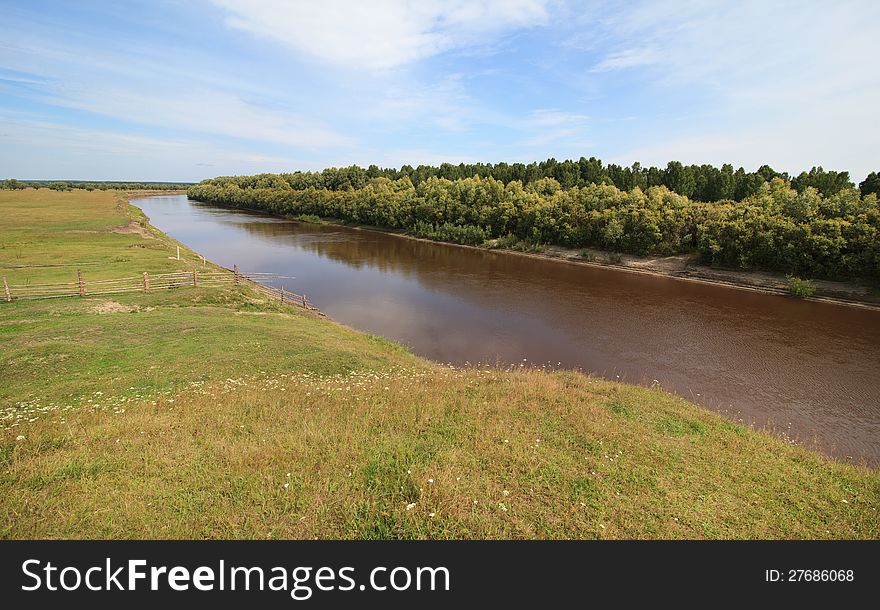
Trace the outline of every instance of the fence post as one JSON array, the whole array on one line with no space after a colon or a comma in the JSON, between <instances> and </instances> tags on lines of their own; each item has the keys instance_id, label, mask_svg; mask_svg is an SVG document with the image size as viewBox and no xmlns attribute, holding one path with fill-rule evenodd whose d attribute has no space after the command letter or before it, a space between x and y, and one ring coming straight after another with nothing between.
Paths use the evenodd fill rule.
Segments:
<instances>
[{"instance_id":1,"label":"fence post","mask_svg":"<svg viewBox=\"0 0 880 610\"><path fill-rule=\"evenodd\" d=\"M308 308L307 296L304 294L303 293L302 302L304 308Z\"/></svg>"},{"instance_id":2,"label":"fence post","mask_svg":"<svg viewBox=\"0 0 880 610\"><path fill-rule=\"evenodd\" d=\"M282 284L280 291L280 301L283 305L284 301L284 288Z\"/></svg>"},{"instance_id":3,"label":"fence post","mask_svg":"<svg viewBox=\"0 0 880 610\"><path fill-rule=\"evenodd\" d=\"M144 292L148 292L150 288L150 282L148 272L143 272L143 284Z\"/></svg>"},{"instance_id":4,"label":"fence post","mask_svg":"<svg viewBox=\"0 0 880 610\"><path fill-rule=\"evenodd\" d=\"M239 281L239 277L237 265L233 265L234 280L234 284L238 286Z\"/></svg>"},{"instance_id":5,"label":"fence post","mask_svg":"<svg viewBox=\"0 0 880 610\"><path fill-rule=\"evenodd\" d=\"M77 271L79 290L79 296L85 296L85 286L82 271L78 269Z\"/></svg>"},{"instance_id":6,"label":"fence post","mask_svg":"<svg viewBox=\"0 0 880 610\"><path fill-rule=\"evenodd\" d=\"M9 302L12 300L9 287L6 276L4 276L3 279L4 287L5 291L6 301Z\"/></svg>"},{"instance_id":7,"label":"fence post","mask_svg":"<svg viewBox=\"0 0 880 610\"><path fill-rule=\"evenodd\" d=\"M193 273L193 286L196 287L197 287L197 272L194 268Z\"/></svg>"},{"instance_id":8,"label":"fence post","mask_svg":"<svg viewBox=\"0 0 880 610\"><path fill-rule=\"evenodd\" d=\"M178 245L177 247L177 259L179 262L180 258L180 249Z\"/></svg>"}]
</instances>

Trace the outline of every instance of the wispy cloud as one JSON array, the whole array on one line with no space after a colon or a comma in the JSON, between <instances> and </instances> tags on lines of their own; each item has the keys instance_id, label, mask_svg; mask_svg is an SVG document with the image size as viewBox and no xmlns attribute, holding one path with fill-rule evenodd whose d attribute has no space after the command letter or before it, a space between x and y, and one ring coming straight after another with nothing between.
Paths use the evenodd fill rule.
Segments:
<instances>
[{"instance_id":1,"label":"wispy cloud","mask_svg":"<svg viewBox=\"0 0 880 610\"><path fill-rule=\"evenodd\" d=\"M14 87L20 97L39 103L80 110L137 124L211 136L221 136L309 149L323 149L353 146L357 139L329 126L323 120L286 107L285 100L270 92L248 87L241 83L234 90L230 90L236 79L230 78L226 87L220 86L214 73L199 74L194 68L184 69L173 65L172 57L161 54L140 53L138 49L105 53L93 63L94 50L60 42L35 43L31 41L10 41L7 65L18 69L0 71L0 91Z\"/></svg>"},{"instance_id":2,"label":"wispy cloud","mask_svg":"<svg viewBox=\"0 0 880 610\"><path fill-rule=\"evenodd\" d=\"M880 139L880 73L873 67L880 52L880 3L864 0L760 2L756 0L705 2L690 0L615 2L608 0L381 0L370 2L270 0L206 0L192 7L185 3L132 3L121 9L109 0L97 0L47 12L35 3L6 3L0 28L0 169L20 175L188 179L223 173L308 169L359 162L391 165L469 161L529 160L597 155L608 160L662 164L674 158L690 162L732 162L754 168L766 162L782 170L799 171L815 164L851 171L856 178L877 169L873 144Z\"/></svg>"},{"instance_id":3,"label":"wispy cloud","mask_svg":"<svg viewBox=\"0 0 880 610\"><path fill-rule=\"evenodd\" d=\"M135 91L97 85L86 89L70 90L54 99L55 103L130 121L170 129L191 131L305 148L327 148L351 146L355 139L322 125L320 121L277 109L256 101L248 101L237 95L223 91L206 89L159 91Z\"/></svg>"},{"instance_id":4,"label":"wispy cloud","mask_svg":"<svg viewBox=\"0 0 880 610\"><path fill-rule=\"evenodd\" d=\"M753 167L768 162L793 172L818 164L852 170L854 175L865 175L873 161L864 143L880 139L880 123L871 118L880 104L880 72L870 68L870 59L880 51L875 25L880 17L880 3L859 1L770 3L750 0L722 3L702 3L686 0L668 2L604 3L593 8L601 18L583 15L571 46L585 46L590 39L601 41L600 58L591 69L593 81L603 92L611 82L616 91L632 91L639 100L649 99L687 119L681 122L656 110L645 112L639 138L614 155L624 161L661 162L676 158L695 162L734 161ZM678 96L680 104L670 103Z\"/></svg>"},{"instance_id":5,"label":"wispy cloud","mask_svg":"<svg viewBox=\"0 0 880 610\"><path fill-rule=\"evenodd\" d=\"M204 167L218 173L235 174L244 172L285 171L304 168L318 169L322 164L302 159L267 155L236 147L226 147L206 139L177 137L155 137L115 130L79 127L44 119L38 115L0 108L0 124L8 126L0 136L0 165L8 176L27 178L141 179L189 181L203 177Z\"/></svg>"},{"instance_id":6,"label":"wispy cloud","mask_svg":"<svg viewBox=\"0 0 880 610\"><path fill-rule=\"evenodd\" d=\"M525 138L521 139L519 144L529 148L546 148L551 147L568 151L579 148L584 148L588 145L587 128L590 117L581 114L564 112L554 109L540 109L532 111L525 119L519 121L520 128L527 134Z\"/></svg>"},{"instance_id":7,"label":"wispy cloud","mask_svg":"<svg viewBox=\"0 0 880 610\"><path fill-rule=\"evenodd\" d=\"M634 48L612 53L607 56L595 65L591 71L596 72L604 72L625 69L653 64L658 62L657 54L651 49L645 48Z\"/></svg>"},{"instance_id":8,"label":"wispy cloud","mask_svg":"<svg viewBox=\"0 0 880 610\"><path fill-rule=\"evenodd\" d=\"M512 29L543 24L547 18L547 0L454 0L450 1L422 0L415 2L404 0L381 0L373 2L350 2L343 0L324 0L320 2L305 0L213 0L228 12L227 25L249 32L261 38L277 41L313 57L332 63L356 68L385 69L403 65L453 49L486 43L492 37Z\"/></svg>"}]
</instances>

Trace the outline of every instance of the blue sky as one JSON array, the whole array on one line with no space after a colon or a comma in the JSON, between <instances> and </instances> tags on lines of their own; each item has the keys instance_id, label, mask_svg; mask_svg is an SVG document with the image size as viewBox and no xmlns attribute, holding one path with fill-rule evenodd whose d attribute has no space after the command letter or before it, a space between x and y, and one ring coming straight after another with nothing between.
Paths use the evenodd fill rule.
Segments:
<instances>
[{"instance_id":1,"label":"blue sky","mask_svg":"<svg viewBox=\"0 0 880 610\"><path fill-rule=\"evenodd\" d=\"M351 164L391 166L467 162L525 161L596 156L608 162L664 165L673 158L688 163L732 163L754 169L764 163L793 173L815 165L850 171L856 182L880 167L880 87L879 2L582 2L573 0L359 1L230 0L70 2L0 0L0 178L194 180L220 175L321 168Z\"/></svg>"}]
</instances>

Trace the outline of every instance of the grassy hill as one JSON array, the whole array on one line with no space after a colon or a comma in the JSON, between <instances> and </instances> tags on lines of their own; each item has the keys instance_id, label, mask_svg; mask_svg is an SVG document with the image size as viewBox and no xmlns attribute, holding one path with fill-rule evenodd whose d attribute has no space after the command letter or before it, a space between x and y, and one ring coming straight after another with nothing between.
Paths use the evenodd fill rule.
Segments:
<instances>
[{"instance_id":1,"label":"grassy hill","mask_svg":"<svg viewBox=\"0 0 880 610\"><path fill-rule=\"evenodd\" d=\"M0 303L0 537L9 538L877 538L880 533L880 474L836 462L763 433L742 427L663 391L617 384L575 373L448 368L416 357L387 340L354 331L304 310L269 302L245 287L183 288L140 294ZM35 267L26 265L101 262L81 269L94 279L202 268L200 257L181 246L183 261L176 260L176 243L148 225L140 211L112 192L0 191L0 272L11 284L70 281L77 267Z\"/></svg>"}]
</instances>

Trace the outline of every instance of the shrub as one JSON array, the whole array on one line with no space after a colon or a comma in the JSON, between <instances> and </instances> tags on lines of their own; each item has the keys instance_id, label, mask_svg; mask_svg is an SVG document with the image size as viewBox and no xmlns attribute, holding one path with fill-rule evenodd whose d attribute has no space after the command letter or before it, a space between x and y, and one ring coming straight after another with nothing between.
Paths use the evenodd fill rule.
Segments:
<instances>
[{"instance_id":1,"label":"shrub","mask_svg":"<svg viewBox=\"0 0 880 610\"><path fill-rule=\"evenodd\" d=\"M300 214L293 217L296 221L305 222L318 224L322 224L323 220L318 216L314 214Z\"/></svg>"},{"instance_id":2,"label":"shrub","mask_svg":"<svg viewBox=\"0 0 880 610\"><path fill-rule=\"evenodd\" d=\"M580 258L586 261L590 261L591 262L596 260L596 256L591 252L587 250L582 250L579 254L579 258Z\"/></svg>"},{"instance_id":3,"label":"shrub","mask_svg":"<svg viewBox=\"0 0 880 610\"><path fill-rule=\"evenodd\" d=\"M798 298L805 298L813 296L816 290L816 286L812 281L801 279L795 276L791 275L787 276L788 282L788 291L794 296Z\"/></svg>"}]
</instances>

